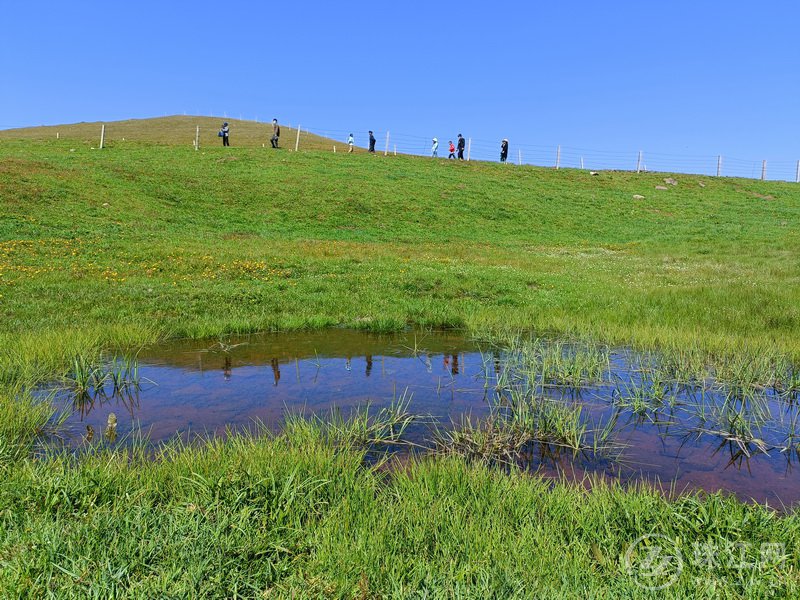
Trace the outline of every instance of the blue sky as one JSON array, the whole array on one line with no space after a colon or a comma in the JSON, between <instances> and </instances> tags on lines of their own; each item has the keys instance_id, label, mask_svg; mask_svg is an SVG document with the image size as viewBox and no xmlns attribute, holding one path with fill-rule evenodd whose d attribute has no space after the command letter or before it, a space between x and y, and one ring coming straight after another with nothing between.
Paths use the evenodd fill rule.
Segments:
<instances>
[{"instance_id":1,"label":"blue sky","mask_svg":"<svg viewBox=\"0 0 800 600\"><path fill-rule=\"evenodd\" d=\"M4 93L0 95L0 128L182 114L193 114L281 120L344 138L351 129L362 144L368 129L393 132L395 142L420 152L434 134L444 143L459 132L473 139L475 155L493 156L503 136L510 139L512 157L520 149L546 160L562 144L565 161L602 156L634 163L640 149L647 160L679 164L723 155L732 167L736 158L789 168L799 159L800 45L797 41L800 3L723 1L426 2L151 2L7 2L0 48Z\"/></svg>"}]
</instances>

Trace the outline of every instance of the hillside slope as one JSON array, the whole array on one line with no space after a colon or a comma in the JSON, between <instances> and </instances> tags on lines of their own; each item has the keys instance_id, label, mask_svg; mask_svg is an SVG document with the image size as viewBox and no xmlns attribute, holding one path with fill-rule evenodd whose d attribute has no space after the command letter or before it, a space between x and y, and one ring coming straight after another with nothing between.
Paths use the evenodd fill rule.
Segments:
<instances>
[{"instance_id":1,"label":"hillside slope","mask_svg":"<svg viewBox=\"0 0 800 600\"><path fill-rule=\"evenodd\" d=\"M41 141L68 140L95 146L99 145L101 126L105 123L105 142L108 147L127 142L193 147L197 127L200 127L200 147L204 148L222 145L217 133L223 122L229 122L231 144L235 147L269 147L272 133L272 124L268 123L217 117L187 116L168 116L155 118L105 122L94 122L0 130L0 140L37 140ZM330 150L337 144L344 149L345 142L319 136L301 129L300 146L305 150ZM281 145L288 149L295 149L297 129L281 125Z\"/></svg>"},{"instance_id":2,"label":"hillside slope","mask_svg":"<svg viewBox=\"0 0 800 600\"><path fill-rule=\"evenodd\" d=\"M0 329L8 341L62 338L65 332L98 342L166 334L204 336L233 331L340 325L392 330L409 324L494 329L528 328L652 346L665 344L719 349L771 347L800 357L800 261L800 186L787 183L686 176L661 191L664 175L604 172L594 177L587 172L363 154L275 151L269 148L213 145L196 152L189 146L165 146L125 141L100 152L68 140L0 140Z\"/></svg>"}]
</instances>

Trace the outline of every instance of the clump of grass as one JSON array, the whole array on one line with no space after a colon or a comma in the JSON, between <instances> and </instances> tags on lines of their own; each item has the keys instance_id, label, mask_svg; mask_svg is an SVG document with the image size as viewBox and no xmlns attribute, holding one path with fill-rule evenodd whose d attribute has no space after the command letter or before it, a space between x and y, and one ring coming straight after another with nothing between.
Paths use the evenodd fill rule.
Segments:
<instances>
[{"instance_id":1,"label":"clump of grass","mask_svg":"<svg viewBox=\"0 0 800 600\"><path fill-rule=\"evenodd\" d=\"M492 351L483 355L483 370L490 407L490 417L476 421L466 418L446 430L436 430L433 437L435 451L440 454L454 454L469 459L479 459L491 462L517 463L536 446L555 451L542 453L558 454L565 451L595 458L610 457L618 452L619 447L614 441L615 418L604 424L586 416L582 405L571 401L563 394L559 399L544 395L544 389L556 388L575 389L593 382L603 381L607 377L610 355L607 348L597 347L582 348L558 342L546 342L540 339L529 340L515 334L496 344Z\"/></svg>"},{"instance_id":2,"label":"clump of grass","mask_svg":"<svg viewBox=\"0 0 800 600\"><path fill-rule=\"evenodd\" d=\"M479 420L475 422L467 416L463 416L459 424L446 429L436 428L433 434L434 451L438 454L459 456L470 461L478 460L493 463L503 463L507 465L517 464L521 459L525 446L531 441L522 431L509 427L502 419L490 418Z\"/></svg>"},{"instance_id":3,"label":"clump of grass","mask_svg":"<svg viewBox=\"0 0 800 600\"><path fill-rule=\"evenodd\" d=\"M127 392L139 389L141 382L138 359L131 355L114 356L109 359L104 359L101 355L96 357L88 354L77 354L72 361L72 368L66 379L69 387L73 392L77 403L92 401L98 398L105 399L125 396Z\"/></svg>"},{"instance_id":4,"label":"clump of grass","mask_svg":"<svg viewBox=\"0 0 800 600\"><path fill-rule=\"evenodd\" d=\"M578 388L587 385L599 383L607 379L610 369L610 352L606 346L589 343L575 343L562 340L548 340L540 338L528 339L518 335L505 339L499 352L510 370L518 377L534 381L543 386L556 386Z\"/></svg>"},{"instance_id":5,"label":"clump of grass","mask_svg":"<svg viewBox=\"0 0 800 600\"><path fill-rule=\"evenodd\" d=\"M59 414L51 403L49 397L37 398L19 385L12 386L0 386L0 434L0 466L29 456L38 443L47 435L57 430L67 414Z\"/></svg>"},{"instance_id":6,"label":"clump of grass","mask_svg":"<svg viewBox=\"0 0 800 600\"><path fill-rule=\"evenodd\" d=\"M369 404L355 408L350 414L346 415L338 408L333 408L327 416L314 415L311 421L324 438L338 445L371 450L393 446L416 446L406 436L409 427L413 424L423 421L423 417L410 413L409 408L413 395L406 390L398 397L392 400L391 404L376 411ZM286 426L291 430L299 430L307 427L304 416L291 414L286 417Z\"/></svg>"},{"instance_id":7,"label":"clump of grass","mask_svg":"<svg viewBox=\"0 0 800 600\"><path fill-rule=\"evenodd\" d=\"M67 378L68 383L74 392L77 398L84 398L89 397L92 391L102 389L105 384L108 375L108 371L102 367L97 358L84 354L78 354L72 359L71 366L71 371Z\"/></svg>"}]
</instances>

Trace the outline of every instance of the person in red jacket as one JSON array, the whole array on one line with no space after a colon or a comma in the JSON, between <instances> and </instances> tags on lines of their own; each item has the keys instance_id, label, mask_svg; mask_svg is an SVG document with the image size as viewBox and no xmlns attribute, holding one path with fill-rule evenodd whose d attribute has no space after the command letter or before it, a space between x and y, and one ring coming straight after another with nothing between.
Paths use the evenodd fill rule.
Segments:
<instances>
[{"instance_id":1,"label":"person in red jacket","mask_svg":"<svg viewBox=\"0 0 800 600\"><path fill-rule=\"evenodd\" d=\"M455 159L455 146L452 140L450 140L449 143L449 154L448 159Z\"/></svg>"}]
</instances>

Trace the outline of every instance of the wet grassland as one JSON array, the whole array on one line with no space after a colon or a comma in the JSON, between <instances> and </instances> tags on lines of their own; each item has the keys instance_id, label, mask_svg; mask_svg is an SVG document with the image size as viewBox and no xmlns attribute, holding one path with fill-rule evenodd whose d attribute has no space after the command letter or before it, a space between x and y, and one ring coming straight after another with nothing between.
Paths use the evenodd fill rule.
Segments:
<instances>
[{"instance_id":1,"label":"wet grassland","mask_svg":"<svg viewBox=\"0 0 800 600\"><path fill-rule=\"evenodd\" d=\"M664 594L722 597L785 597L798 594L798 516L717 494L670 496L645 484L621 485L595 478L589 486L522 475L532 452L564 452L615 460L622 445L616 434L620 417L718 440L734 461L769 452L790 456L797 450L796 410L800 351L800 188L792 184L686 176L661 191L662 175L568 171L394 157L213 148L200 152L177 147L121 143L100 153L66 139L47 143L2 140L0 149L0 587L14 595L211 596L340 597L405 596L423 588L437 596L633 597ZM64 377L79 395L101 387L114 394L138 383L136 349L174 337L207 338L258 331L350 327L379 332L409 327L460 328L495 345L487 353L485 385L493 390L490 414L438 429L426 454L388 471L374 447L399 442L414 413L406 403L340 420L289 419L281 433L243 434L194 446L173 442L154 451L138 444L116 447L104 432L82 452L50 454L41 443L59 424L50 403L35 399L36 386ZM656 534L670 557L683 551L682 572L664 591L648 591L636 562L655 544L636 545L641 536ZM589 384L610 389L605 408L575 400L573 392ZM614 379L611 346L636 350L628 376ZM696 542L715 549L715 561L690 560Z\"/></svg>"}]
</instances>

